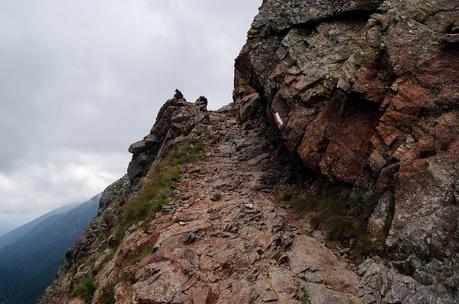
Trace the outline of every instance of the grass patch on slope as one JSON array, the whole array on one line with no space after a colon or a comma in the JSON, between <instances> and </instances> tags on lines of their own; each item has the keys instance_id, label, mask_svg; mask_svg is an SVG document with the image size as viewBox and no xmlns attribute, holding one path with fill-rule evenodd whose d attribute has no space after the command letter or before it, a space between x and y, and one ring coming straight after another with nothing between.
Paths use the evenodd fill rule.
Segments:
<instances>
[{"instance_id":1,"label":"grass patch on slope","mask_svg":"<svg viewBox=\"0 0 459 304\"><path fill-rule=\"evenodd\" d=\"M358 199L351 198L350 189L337 187L329 190L317 195L305 195L299 188L291 187L280 193L279 198L282 202L286 203L298 212L308 218L313 228L326 231L329 239L335 241L345 241L354 240L352 246L353 253L357 256L365 255L374 252L375 246L368 235L367 226L367 219L371 213L371 209Z\"/></svg>"},{"instance_id":2,"label":"grass patch on slope","mask_svg":"<svg viewBox=\"0 0 459 304\"><path fill-rule=\"evenodd\" d=\"M79 282L79 284L74 287L72 294L73 297L83 300L85 304L89 304L93 302L92 301L94 294L96 290L95 277L92 273ZM107 290L109 291L104 291L98 303L103 304L114 304L115 302L113 289Z\"/></svg>"},{"instance_id":3,"label":"grass patch on slope","mask_svg":"<svg viewBox=\"0 0 459 304\"><path fill-rule=\"evenodd\" d=\"M115 302L114 292L113 289L111 289L107 291L104 291L100 299L100 304L114 304Z\"/></svg>"},{"instance_id":4,"label":"grass patch on slope","mask_svg":"<svg viewBox=\"0 0 459 304\"><path fill-rule=\"evenodd\" d=\"M131 266L136 264L140 262L143 258L152 254L155 252L155 248L154 245L149 244L145 244L139 247L134 255L127 259L126 264L126 265Z\"/></svg>"},{"instance_id":5,"label":"grass patch on slope","mask_svg":"<svg viewBox=\"0 0 459 304\"><path fill-rule=\"evenodd\" d=\"M310 295L308 289L305 287L303 290L303 292L301 300L303 304L307 304L310 303Z\"/></svg>"},{"instance_id":6,"label":"grass patch on slope","mask_svg":"<svg viewBox=\"0 0 459 304\"><path fill-rule=\"evenodd\" d=\"M73 290L72 295L77 298L84 300L85 303L91 303L94 294L96 289L95 282L95 277L92 275L88 275L87 277L83 278L80 282Z\"/></svg>"},{"instance_id":7,"label":"grass patch on slope","mask_svg":"<svg viewBox=\"0 0 459 304\"><path fill-rule=\"evenodd\" d=\"M204 143L200 140L194 140L179 147L170 155L163 160L157 167L155 173L137 196L129 200L124 207L121 220L116 229L116 239L121 240L129 227L155 214L168 200L173 194L172 183L181 179L180 166L193 163L197 161L202 157L202 153L204 149Z\"/></svg>"}]
</instances>

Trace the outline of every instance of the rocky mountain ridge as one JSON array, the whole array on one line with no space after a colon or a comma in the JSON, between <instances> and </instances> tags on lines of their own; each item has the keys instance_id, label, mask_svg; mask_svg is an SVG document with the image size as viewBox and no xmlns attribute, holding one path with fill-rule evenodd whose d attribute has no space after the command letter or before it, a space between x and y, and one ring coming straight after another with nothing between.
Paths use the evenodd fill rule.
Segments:
<instances>
[{"instance_id":1,"label":"rocky mountain ridge","mask_svg":"<svg viewBox=\"0 0 459 304\"><path fill-rule=\"evenodd\" d=\"M99 215L67 255L56 280L44 294L41 303L453 303L459 302L459 220L457 203L459 196L459 50L459 4L456 0L398 1L265 0L249 32L247 43L236 60L234 103L216 112L207 111L207 101L203 96L193 104L187 102L179 91L163 106L150 133L128 149L133 155L127 175L106 190L101 200Z\"/></svg>"},{"instance_id":2,"label":"rocky mountain ridge","mask_svg":"<svg viewBox=\"0 0 459 304\"><path fill-rule=\"evenodd\" d=\"M58 278L42 297L42 303L170 303L263 303L268 302L301 303L306 285L305 276L311 281L306 290L311 298L327 298L332 301L358 302L358 275L351 270L356 267L341 257L338 252L327 248L325 239L320 232L315 232L303 221L298 221L292 213L275 204L275 187L290 178L284 164L274 153L275 149L267 138L265 126L253 126L244 130L238 121L235 104L220 112L208 112L205 108L205 99L201 98L194 104L187 103L178 92L175 97L167 102L150 134L142 141L132 145L130 149L134 154L128 176L123 182L127 187L117 193L110 188L103 193L101 214L67 255ZM114 212L133 203L132 199L144 192L155 178L159 164L167 160L174 149L201 140L205 147L198 161L181 166L181 178L173 181L174 192L163 207L154 214L131 226L119 240L113 231L123 220L123 214ZM154 133L163 143L147 150L144 143ZM141 174L132 168L149 158L150 170ZM107 216L114 220L110 222L111 229L100 223ZM115 201L106 200L108 196L116 197Z\"/></svg>"},{"instance_id":3,"label":"rocky mountain ridge","mask_svg":"<svg viewBox=\"0 0 459 304\"><path fill-rule=\"evenodd\" d=\"M68 249L80 235L84 229L94 218L97 213L100 194L83 203L62 207L46 214L14 230L0 238L0 303L7 304L31 304L36 303L43 291L53 280L63 257Z\"/></svg>"}]
</instances>

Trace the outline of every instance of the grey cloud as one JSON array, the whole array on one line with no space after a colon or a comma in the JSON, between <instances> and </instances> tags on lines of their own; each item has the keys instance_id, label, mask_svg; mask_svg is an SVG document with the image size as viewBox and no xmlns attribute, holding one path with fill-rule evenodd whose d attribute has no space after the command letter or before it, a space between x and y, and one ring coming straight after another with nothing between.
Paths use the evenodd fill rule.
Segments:
<instances>
[{"instance_id":1,"label":"grey cloud","mask_svg":"<svg viewBox=\"0 0 459 304\"><path fill-rule=\"evenodd\" d=\"M0 5L0 138L2 145L0 152L0 214L19 212L42 212L64 204L88 197L103 189L103 185L123 174L129 158L126 151L128 144L140 138L151 127L159 107L172 95L174 88L180 88L190 101L203 94L209 98L211 108L217 108L230 102L233 77L233 61L244 42L246 32L262 1L171 0L167 1L151 0L128 1L120 0L43 1L1 0ZM117 163L104 162L105 158Z\"/></svg>"}]
</instances>

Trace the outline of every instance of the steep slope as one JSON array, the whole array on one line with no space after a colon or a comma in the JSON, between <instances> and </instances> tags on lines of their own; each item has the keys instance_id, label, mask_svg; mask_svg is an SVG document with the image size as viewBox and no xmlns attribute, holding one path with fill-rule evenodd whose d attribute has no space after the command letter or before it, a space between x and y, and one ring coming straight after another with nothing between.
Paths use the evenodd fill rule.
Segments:
<instances>
[{"instance_id":1,"label":"steep slope","mask_svg":"<svg viewBox=\"0 0 459 304\"><path fill-rule=\"evenodd\" d=\"M89 201L76 207L57 210L30 225L31 229L24 233L24 226L15 236L22 235L0 250L0 302L7 304L20 304L35 303L43 291L52 281L56 274L59 265L66 251L79 236L84 228L96 215L100 196L96 196Z\"/></svg>"},{"instance_id":2,"label":"steep slope","mask_svg":"<svg viewBox=\"0 0 459 304\"><path fill-rule=\"evenodd\" d=\"M62 214L76 207L76 205L67 206L60 208L56 209L45 214L11 231L0 237L0 250L10 244L20 239L28 234L35 227L46 220L56 215Z\"/></svg>"},{"instance_id":3,"label":"steep slope","mask_svg":"<svg viewBox=\"0 0 459 304\"><path fill-rule=\"evenodd\" d=\"M276 197L275 187L288 179L289 170L285 171L285 160L275 156L274 148L267 138L264 126L259 126L243 130L239 124L234 109L230 107L222 112L198 111L199 124L194 124L195 131L178 141L184 143L198 139L204 147L202 156L197 162L180 166L181 178L173 183L174 194L169 196L168 203L154 215L129 228L120 244L108 244L114 236L108 237L104 251L97 250L77 269L66 272L47 292L42 303L67 303L74 295L93 303L166 303L262 303L266 302L301 303L307 289L308 297L315 299L326 298L335 303L357 303L358 277L351 269L352 267L324 245L324 239L311 237L312 233L304 221L289 221L290 214L284 209L274 204ZM184 103L183 99L175 98L167 103L155 127L161 126L164 113L170 112L174 104ZM80 283L92 281L93 285L82 292ZM185 126L197 116L186 115L189 120L179 119ZM142 142L131 147L131 152L140 153L137 147L144 146ZM152 165L150 174L159 174ZM135 203L128 199L126 207ZM130 175L134 182L139 175ZM61 283L73 281L70 285Z\"/></svg>"},{"instance_id":4,"label":"steep slope","mask_svg":"<svg viewBox=\"0 0 459 304\"><path fill-rule=\"evenodd\" d=\"M4 223L0 223L0 237L4 235L14 229L14 225L10 223L6 222L2 222Z\"/></svg>"},{"instance_id":5,"label":"steep slope","mask_svg":"<svg viewBox=\"0 0 459 304\"><path fill-rule=\"evenodd\" d=\"M90 302L95 290L94 276L110 261L133 229L132 225L154 216L154 212L160 209L173 193L172 183L180 177L179 167L182 163L192 160L198 151L192 144L199 136L208 118L206 109L207 103L206 98L201 98L194 104L188 103L178 90L175 96L164 105L159 112L155 123L149 135L142 140L130 146L129 151L134 154L128 169L128 174L110 186L103 192L100 203L99 214L84 232L76 243L66 254L55 282L47 289L40 302L45 303L66 303L76 296ZM99 291L110 298L113 289L105 288ZM176 157L171 160L172 155Z\"/></svg>"},{"instance_id":6,"label":"steep slope","mask_svg":"<svg viewBox=\"0 0 459 304\"><path fill-rule=\"evenodd\" d=\"M151 131L144 139L130 146L133 156L127 175L104 192L99 215L66 256L56 280L45 292L40 303L400 303L455 303L459 301L458 156L459 123L458 106L458 1L425 1L353 1L265 0L249 32L248 41L236 61L234 103L217 112L206 111L207 100L201 96L195 104L188 103L179 91L163 106Z\"/></svg>"}]
</instances>

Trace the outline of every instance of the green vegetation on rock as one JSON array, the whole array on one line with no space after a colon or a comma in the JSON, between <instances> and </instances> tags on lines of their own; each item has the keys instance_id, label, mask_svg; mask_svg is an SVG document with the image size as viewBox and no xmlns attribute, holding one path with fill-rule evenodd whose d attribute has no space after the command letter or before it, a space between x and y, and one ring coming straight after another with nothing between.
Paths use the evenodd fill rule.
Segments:
<instances>
[{"instance_id":1,"label":"green vegetation on rock","mask_svg":"<svg viewBox=\"0 0 459 304\"><path fill-rule=\"evenodd\" d=\"M181 165L194 163L200 159L204 148L204 143L200 140L194 140L180 146L172 153L157 165L155 172L151 177L140 193L132 199L128 201L123 210L122 218L116 229L116 239L121 240L128 228L134 224L139 222L155 214L166 203L168 199L173 193L172 183L181 179L180 168Z\"/></svg>"},{"instance_id":2,"label":"green vegetation on rock","mask_svg":"<svg viewBox=\"0 0 459 304\"><path fill-rule=\"evenodd\" d=\"M127 261L127 265L131 266L136 264L141 261L144 257L151 255L155 250L155 246L147 243L137 249L136 253Z\"/></svg>"},{"instance_id":3,"label":"green vegetation on rock","mask_svg":"<svg viewBox=\"0 0 459 304\"><path fill-rule=\"evenodd\" d=\"M333 188L316 195L310 195L304 194L298 187L291 187L280 193L279 198L282 202L286 203L308 219L313 228L323 229L327 234L329 239L335 241L347 241L353 239L354 241L352 248L355 255L358 256L369 254L375 250L375 245L370 239L367 229L367 219L371 213L371 208L358 199L352 198L350 189L339 187Z\"/></svg>"},{"instance_id":4,"label":"green vegetation on rock","mask_svg":"<svg viewBox=\"0 0 459 304\"><path fill-rule=\"evenodd\" d=\"M115 303L114 292L112 289L111 290L105 291L101 297L100 299L100 303L103 304L113 304Z\"/></svg>"},{"instance_id":5,"label":"green vegetation on rock","mask_svg":"<svg viewBox=\"0 0 459 304\"><path fill-rule=\"evenodd\" d=\"M91 274L81 280L79 284L75 287L72 293L73 296L81 299L85 301L85 303L91 303L92 299L93 296L96 289L95 284L95 277Z\"/></svg>"},{"instance_id":6,"label":"green vegetation on rock","mask_svg":"<svg viewBox=\"0 0 459 304\"><path fill-rule=\"evenodd\" d=\"M305 286L305 288L303 288L303 294L301 300L303 304L308 304L310 300L310 295L308 290Z\"/></svg>"}]
</instances>

